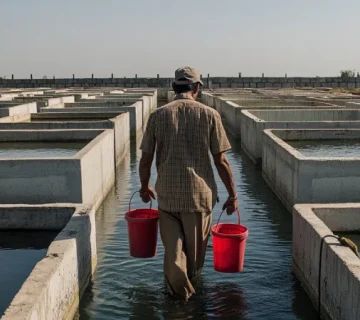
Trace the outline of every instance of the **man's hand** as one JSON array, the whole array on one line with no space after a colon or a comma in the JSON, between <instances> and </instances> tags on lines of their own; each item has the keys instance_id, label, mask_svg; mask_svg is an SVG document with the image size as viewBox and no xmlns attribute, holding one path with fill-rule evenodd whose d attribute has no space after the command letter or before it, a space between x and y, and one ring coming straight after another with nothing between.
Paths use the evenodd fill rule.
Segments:
<instances>
[{"instance_id":1,"label":"man's hand","mask_svg":"<svg viewBox=\"0 0 360 320\"><path fill-rule=\"evenodd\" d=\"M139 192L140 192L140 196L143 202L148 203L151 199L156 200L155 193L150 186L145 186L147 187L142 187Z\"/></svg>"},{"instance_id":2,"label":"man's hand","mask_svg":"<svg viewBox=\"0 0 360 320\"><path fill-rule=\"evenodd\" d=\"M232 200L228 199L224 204L223 206L223 210L227 209L226 210L228 215L230 215L234 213L238 208L238 200Z\"/></svg>"}]
</instances>

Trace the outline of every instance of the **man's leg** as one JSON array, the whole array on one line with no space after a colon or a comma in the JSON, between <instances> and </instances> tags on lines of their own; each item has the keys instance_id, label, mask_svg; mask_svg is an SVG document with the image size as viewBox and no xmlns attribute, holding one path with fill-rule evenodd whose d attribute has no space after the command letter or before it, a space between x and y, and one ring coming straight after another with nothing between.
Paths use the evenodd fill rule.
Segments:
<instances>
[{"instance_id":1,"label":"man's leg","mask_svg":"<svg viewBox=\"0 0 360 320\"><path fill-rule=\"evenodd\" d=\"M181 217L184 229L184 234L185 250L187 261L187 273L190 281L193 281L200 273L202 269L204 262L208 240L210 232L211 227L212 215L211 213L187 213L181 214Z\"/></svg>"},{"instance_id":2,"label":"man's leg","mask_svg":"<svg viewBox=\"0 0 360 320\"><path fill-rule=\"evenodd\" d=\"M165 249L164 266L165 279L172 294L180 296L187 300L195 291L187 275L187 260L183 250L184 234L181 220L179 213L170 213L159 210L160 222L160 232L162 241Z\"/></svg>"}]
</instances>

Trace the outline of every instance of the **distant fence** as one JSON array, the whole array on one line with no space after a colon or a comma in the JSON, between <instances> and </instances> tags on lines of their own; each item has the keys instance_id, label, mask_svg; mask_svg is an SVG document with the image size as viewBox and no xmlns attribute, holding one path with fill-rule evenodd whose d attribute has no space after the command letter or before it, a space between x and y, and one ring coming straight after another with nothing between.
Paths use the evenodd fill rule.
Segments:
<instances>
[{"instance_id":1,"label":"distant fence","mask_svg":"<svg viewBox=\"0 0 360 320\"><path fill-rule=\"evenodd\" d=\"M337 77L242 77L207 77L202 79L206 88L280 88L303 87L319 87L352 88L360 88L360 77L345 78ZM31 79L0 79L0 88L27 88L50 87L56 88L77 87L112 87L135 88L142 87L165 88L171 88L173 78L140 78L136 77L132 78L74 78Z\"/></svg>"}]
</instances>

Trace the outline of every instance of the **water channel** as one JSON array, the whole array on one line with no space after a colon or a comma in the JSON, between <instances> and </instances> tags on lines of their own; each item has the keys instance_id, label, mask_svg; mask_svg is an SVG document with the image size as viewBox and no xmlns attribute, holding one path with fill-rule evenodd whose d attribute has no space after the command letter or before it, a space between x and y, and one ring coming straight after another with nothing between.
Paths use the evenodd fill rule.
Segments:
<instances>
[{"instance_id":1,"label":"water channel","mask_svg":"<svg viewBox=\"0 0 360 320\"><path fill-rule=\"evenodd\" d=\"M131 152L118 168L115 188L110 193L97 213L98 267L80 304L80 309L76 319L84 320L139 319L291 319L317 319L317 314L310 300L292 272L291 244L292 240L292 222L291 215L264 182L259 171L241 150L239 141L232 141L233 150L227 153L233 169L239 195L242 223L248 227L250 232L247 245L244 273L235 274L222 274L214 271L212 263L212 250L209 246L202 278L196 294L188 303L171 300L167 294L163 280L162 268L164 251L159 238L158 253L155 258L145 260L130 258L128 251L127 229L124 214L128 209L128 200L131 194L139 189L137 167L140 154L133 145ZM226 199L226 191L218 179L221 200ZM215 207L213 221L215 222L220 212L220 204ZM136 196L133 204L133 208L144 206ZM223 221L236 221L235 216L225 216ZM155 173L151 181L154 183Z\"/></svg>"}]
</instances>

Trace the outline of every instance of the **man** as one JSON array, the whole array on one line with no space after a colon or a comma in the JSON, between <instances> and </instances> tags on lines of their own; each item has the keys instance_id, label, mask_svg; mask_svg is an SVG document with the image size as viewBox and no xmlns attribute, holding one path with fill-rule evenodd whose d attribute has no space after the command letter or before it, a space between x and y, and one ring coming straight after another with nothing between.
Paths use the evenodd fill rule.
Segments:
<instances>
[{"instance_id":1,"label":"man","mask_svg":"<svg viewBox=\"0 0 360 320\"><path fill-rule=\"evenodd\" d=\"M211 152L217 170L228 192L229 196L223 207L231 215L238 207L237 195L230 166L224 152L231 148L221 121L220 115L215 110L195 101L200 89L203 84L197 71L191 67L185 67L176 70L173 86L176 95L174 101L158 109L150 116L141 146L142 154L139 167L141 186L140 194L143 202L149 202L150 198L155 199L155 194L149 184L151 168L155 151L156 155L157 178L156 187L160 220L160 231L165 250L164 265L165 278L171 294L188 300L195 291L193 284L196 277L201 271L204 261L207 243L210 231L212 218L212 210L218 198L216 185L213 173L209 151Z\"/></svg>"}]
</instances>

